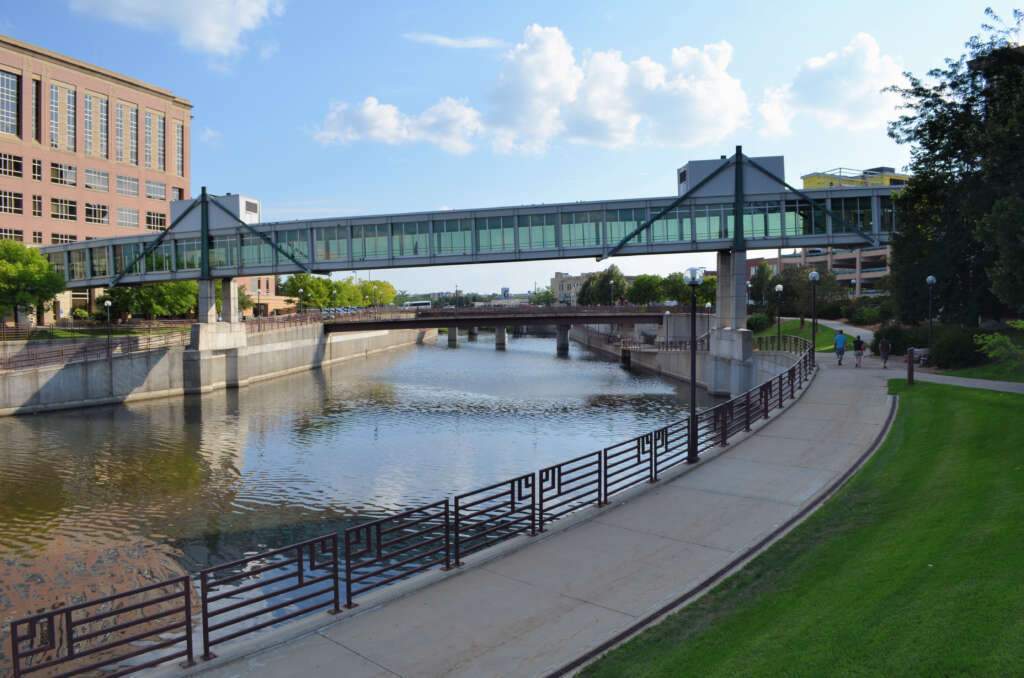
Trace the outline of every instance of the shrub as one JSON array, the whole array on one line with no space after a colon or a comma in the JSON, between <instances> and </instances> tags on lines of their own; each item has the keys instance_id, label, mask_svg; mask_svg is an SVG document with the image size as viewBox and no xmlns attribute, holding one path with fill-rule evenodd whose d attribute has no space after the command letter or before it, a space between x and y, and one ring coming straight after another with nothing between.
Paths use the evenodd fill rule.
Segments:
<instances>
[{"instance_id":1,"label":"shrub","mask_svg":"<svg viewBox=\"0 0 1024 678\"><path fill-rule=\"evenodd\" d=\"M747 320L747 328L756 334L772 326L772 322L768 315L763 313L756 313L749 316Z\"/></svg>"},{"instance_id":2,"label":"shrub","mask_svg":"<svg viewBox=\"0 0 1024 678\"><path fill-rule=\"evenodd\" d=\"M929 362L941 368L954 368L967 367L978 364L984 361L984 356L979 351L974 339L975 332L967 328L948 326L935 331L934 344L929 355Z\"/></svg>"},{"instance_id":3,"label":"shrub","mask_svg":"<svg viewBox=\"0 0 1024 678\"><path fill-rule=\"evenodd\" d=\"M818 308L817 314L820 319L838 320L843 317L841 304L836 303L831 303L827 304L824 304Z\"/></svg>"},{"instance_id":4,"label":"shrub","mask_svg":"<svg viewBox=\"0 0 1024 678\"><path fill-rule=\"evenodd\" d=\"M876 331L870 347L873 354L878 354L878 345L881 338L885 337L890 341L892 355L904 355L908 347L925 347L928 343L928 326L904 326L896 324L886 324Z\"/></svg>"},{"instance_id":5,"label":"shrub","mask_svg":"<svg viewBox=\"0 0 1024 678\"><path fill-rule=\"evenodd\" d=\"M879 323L881 319L881 314L879 308L868 306L858 306L851 315L850 319L853 324L862 326L873 325Z\"/></svg>"},{"instance_id":6,"label":"shrub","mask_svg":"<svg viewBox=\"0 0 1024 678\"><path fill-rule=\"evenodd\" d=\"M77 307L71 310L71 314L72 318L76 319L83 320L89 319L90 316L88 311L85 308Z\"/></svg>"}]
</instances>

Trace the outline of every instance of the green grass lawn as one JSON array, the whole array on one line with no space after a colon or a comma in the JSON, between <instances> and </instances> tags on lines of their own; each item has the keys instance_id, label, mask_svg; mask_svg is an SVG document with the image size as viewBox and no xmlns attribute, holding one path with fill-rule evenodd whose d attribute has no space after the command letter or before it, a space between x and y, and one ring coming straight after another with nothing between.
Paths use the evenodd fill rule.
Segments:
<instances>
[{"instance_id":1,"label":"green grass lawn","mask_svg":"<svg viewBox=\"0 0 1024 678\"><path fill-rule=\"evenodd\" d=\"M783 320L781 330L783 335L799 336L809 341L811 340L811 323L810 318L806 320L802 329L800 326L800 322L797 318L788 320ZM825 326L819 321L817 328L817 351L831 351L833 347L833 342L835 331L830 328ZM773 324L770 328L756 334L756 336L775 336L777 331L776 326Z\"/></svg>"},{"instance_id":2,"label":"green grass lawn","mask_svg":"<svg viewBox=\"0 0 1024 678\"><path fill-rule=\"evenodd\" d=\"M990 363L974 367L944 370L940 374L952 376L971 378L1009 381L1018 382L1024 382L1024 367L1013 367L998 363Z\"/></svg>"},{"instance_id":3,"label":"green grass lawn","mask_svg":"<svg viewBox=\"0 0 1024 678\"><path fill-rule=\"evenodd\" d=\"M44 341L53 339L92 338L102 338L107 336L106 328L75 329L63 328L47 328L33 331L28 340L33 341ZM151 329L139 328L119 328L115 326L110 333L114 336L121 336L134 335L141 336L179 333L191 330L188 326L176 327L155 327Z\"/></svg>"},{"instance_id":4,"label":"green grass lawn","mask_svg":"<svg viewBox=\"0 0 1024 678\"><path fill-rule=\"evenodd\" d=\"M900 379L891 386L900 396L899 413L885 443L848 485L800 526L706 596L607 655L584 673L588 676L802 676L847 675L882 676L1020 675L1024 660L1024 427L1019 424L1024 396L924 383L909 387Z\"/></svg>"}]
</instances>

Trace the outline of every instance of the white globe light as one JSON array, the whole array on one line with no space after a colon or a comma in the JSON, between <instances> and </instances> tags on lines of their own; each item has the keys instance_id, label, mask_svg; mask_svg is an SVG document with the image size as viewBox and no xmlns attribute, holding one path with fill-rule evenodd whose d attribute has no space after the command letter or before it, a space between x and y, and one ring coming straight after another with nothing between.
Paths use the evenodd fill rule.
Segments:
<instances>
[{"instance_id":1,"label":"white globe light","mask_svg":"<svg viewBox=\"0 0 1024 678\"><path fill-rule=\"evenodd\" d=\"M782 294L783 290L783 285L781 284L777 284L774 289L776 293Z\"/></svg>"},{"instance_id":2,"label":"white globe light","mask_svg":"<svg viewBox=\"0 0 1024 678\"><path fill-rule=\"evenodd\" d=\"M928 275L926 279L926 283L930 286L936 284L937 280L935 276L931 275Z\"/></svg>"},{"instance_id":3,"label":"white globe light","mask_svg":"<svg viewBox=\"0 0 1024 678\"><path fill-rule=\"evenodd\" d=\"M818 271L811 271L808 276L811 283L817 283L820 279L820 275Z\"/></svg>"},{"instance_id":4,"label":"white globe light","mask_svg":"<svg viewBox=\"0 0 1024 678\"><path fill-rule=\"evenodd\" d=\"M684 281L687 285L694 286L698 286L702 284L703 280L703 270L699 268L694 267L687 269L684 273Z\"/></svg>"}]
</instances>

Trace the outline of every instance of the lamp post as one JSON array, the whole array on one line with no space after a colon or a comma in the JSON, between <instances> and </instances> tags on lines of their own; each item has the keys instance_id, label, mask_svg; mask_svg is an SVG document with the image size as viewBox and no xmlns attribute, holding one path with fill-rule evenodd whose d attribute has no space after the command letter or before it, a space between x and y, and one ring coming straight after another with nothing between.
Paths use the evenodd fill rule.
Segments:
<instances>
[{"instance_id":1,"label":"lamp post","mask_svg":"<svg viewBox=\"0 0 1024 678\"><path fill-rule=\"evenodd\" d=\"M112 303L108 298L104 303L107 319L108 333L107 339L108 357L112 355L112 349L111 345L112 341L111 310Z\"/></svg>"},{"instance_id":2,"label":"lamp post","mask_svg":"<svg viewBox=\"0 0 1024 678\"><path fill-rule=\"evenodd\" d=\"M814 361L816 350L816 288L820 278L819 272L815 270L808 274L811 290L812 335L812 347L811 354L812 362Z\"/></svg>"},{"instance_id":3,"label":"lamp post","mask_svg":"<svg viewBox=\"0 0 1024 678\"><path fill-rule=\"evenodd\" d=\"M928 310L929 332L929 350L932 346L933 326L933 289L937 281L936 277L932 275L928 275L926 281L928 288Z\"/></svg>"},{"instance_id":4,"label":"lamp post","mask_svg":"<svg viewBox=\"0 0 1024 678\"><path fill-rule=\"evenodd\" d=\"M298 311L300 315L302 312L302 296L304 291L301 287L298 290Z\"/></svg>"},{"instance_id":5,"label":"lamp post","mask_svg":"<svg viewBox=\"0 0 1024 678\"><path fill-rule=\"evenodd\" d=\"M712 303L709 301L705 303L706 318L707 324L706 323L707 330L707 334L711 333L710 332L710 319L712 307Z\"/></svg>"},{"instance_id":6,"label":"lamp post","mask_svg":"<svg viewBox=\"0 0 1024 678\"><path fill-rule=\"evenodd\" d=\"M699 462L697 414L696 391L696 334L697 290L703 282L703 271L699 268L689 268L684 273L684 282L691 287L691 303L690 316L691 320L690 365L690 386L688 441L687 464L693 464Z\"/></svg>"},{"instance_id":7,"label":"lamp post","mask_svg":"<svg viewBox=\"0 0 1024 678\"><path fill-rule=\"evenodd\" d=\"M753 305L752 292L752 283L749 279L746 283L747 291L747 305Z\"/></svg>"},{"instance_id":8,"label":"lamp post","mask_svg":"<svg viewBox=\"0 0 1024 678\"><path fill-rule=\"evenodd\" d=\"M777 337L776 350L781 350L781 305L783 289L783 285L780 283L775 286L774 290L776 294L776 298L777 306L776 310L777 322Z\"/></svg>"}]
</instances>

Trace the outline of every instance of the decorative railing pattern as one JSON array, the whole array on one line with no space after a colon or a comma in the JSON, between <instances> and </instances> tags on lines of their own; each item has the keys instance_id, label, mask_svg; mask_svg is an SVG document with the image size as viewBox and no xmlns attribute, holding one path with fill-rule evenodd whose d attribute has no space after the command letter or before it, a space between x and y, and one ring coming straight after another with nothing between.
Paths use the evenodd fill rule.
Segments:
<instances>
[{"instance_id":1,"label":"decorative railing pattern","mask_svg":"<svg viewBox=\"0 0 1024 678\"><path fill-rule=\"evenodd\" d=\"M683 419L630 439L538 470L446 499L345 529L341 551L337 532L200 571L199 579L203 658L213 658L212 647L238 637L319 610L340 611L340 562L344 558L345 608L356 607L358 596L425 571L462 566L465 558L511 538L545 531L552 523L586 507L606 505L614 496L641 485L657 482L666 471L687 461L690 419ZM79 672L76 663L84 656L101 654L86 670L113 666L120 675L182 657L192 661L191 579L182 577L118 595L11 621L14 677L60 666L69 673ZM758 349L798 351L798 359L774 378L734 398L697 413L698 455L724 445L794 397L815 371L814 356L808 341L793 337L757 339ZM79 633L75 628L136 611L139 617ZM141 626L142 630L116 641L108 640L111 633ZM175 592L133 603L151 592L170 589ZM101 639L105 644L84 649L80 643ZM126 654L105 654L123 646L132 646ZM93 607L101 610L77 618L72 615ZM155 605L174 605L147 612L143 611ZM139 658L139 663L124 665L124 660ZM182 613L183 619L163 620ZM148 645L136 643L153 638Z\"/></svg>"},{"instance_id":2,"label":"decorative railing pattern","mask_svg":"<svg viewBox=\"0 0 1024 678\"><path fill-rule=\"evenodd\" d=\"M162 334L150 335L121 335L108 338L100 337L87 341L52 345L36 348L28 344L13 354L0 353L0 371L26 369L49 365L108 359L118 356L124 356L181 346L189 346L191 333L179 331L170 331Z\"/></svg>"}]
</instances>

